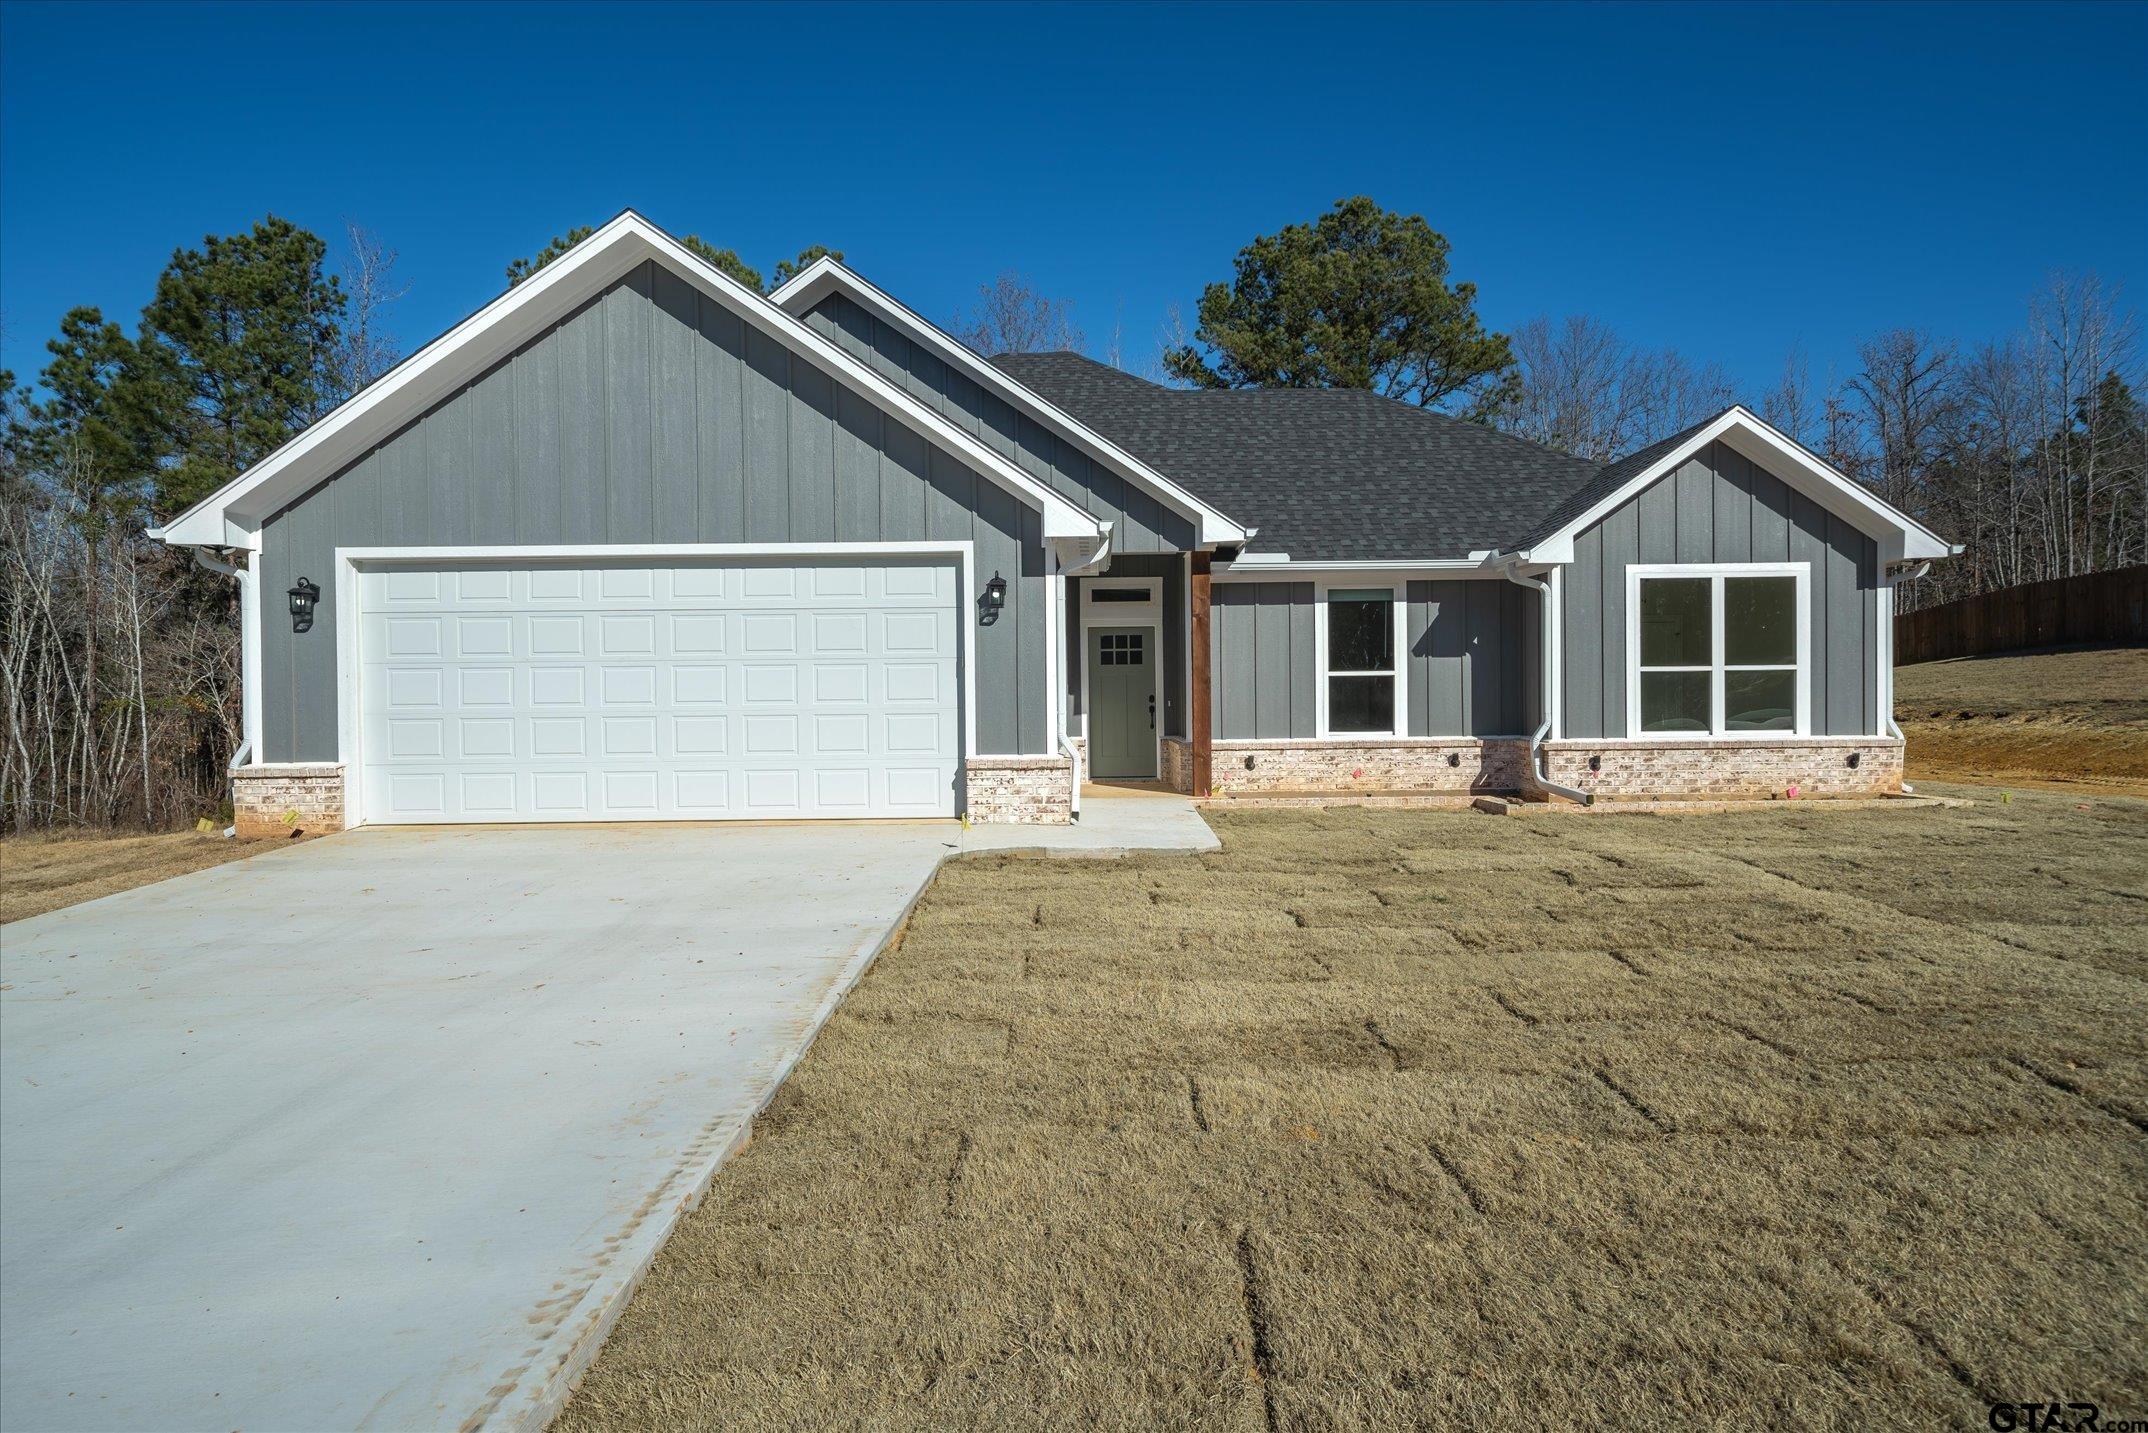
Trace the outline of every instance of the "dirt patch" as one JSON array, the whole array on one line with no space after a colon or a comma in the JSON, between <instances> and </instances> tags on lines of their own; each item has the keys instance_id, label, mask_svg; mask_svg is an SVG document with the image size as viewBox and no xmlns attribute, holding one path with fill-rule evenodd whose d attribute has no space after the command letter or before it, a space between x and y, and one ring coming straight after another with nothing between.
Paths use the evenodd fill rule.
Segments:
<instances>
[{"instance_id":1,"label":"dirt patch","mask_svg":"<svg viewBox=\"0 0 2148 1433\"><path fill-rule=\"evenodd\" d=\"M290 838L267 840L228 840L219 835L188 832L143 836L114 836L103 833L10 837L0 841L0 923L19 920L288 845Z\"/></svg>"},{"instance_id":2,"label":"dirt patch","mask_svg":"<svg viewBox=\"0 0 2148 1433\"><path fill-rule=\"evenodd\" d=\"M2065 648L1920 664L1896 672L1896 711L1908 742L1909 778L2026 786L2039 789L2148 795L2148 648Z\"/></svg>"},{"instance_id":3,"label":"dirt patch","mask_svg":"<svg viewBox=\"0 0 2148 1433\"><path fill-rule=\"evenodd\" d=\"M1764 812L1626 820L1351 810L1213 813L1223 851L1102 864L981 858L949 865L892 950L838 1011L740 1153L671 1240L557 1426L569 1430L669 1427L1355 1427L1657 1423L1983 1426L1986 1399L2045 1389L2119 1408L2148 1388L2148 1143L2147 803L2029 795L1954 809Z\"/></svg>"}]
</instances>

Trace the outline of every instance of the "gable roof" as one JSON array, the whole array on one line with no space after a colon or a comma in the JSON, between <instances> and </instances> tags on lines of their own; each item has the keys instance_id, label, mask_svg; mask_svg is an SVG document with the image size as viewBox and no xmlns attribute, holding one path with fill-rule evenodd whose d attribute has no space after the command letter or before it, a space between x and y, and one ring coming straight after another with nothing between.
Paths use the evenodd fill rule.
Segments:
<instances>
[{"instance_id":1,"label":"gable roof","mask_svg":"<svg viewBox=\"0 0 2148 1433\"><path fill-rule=\"evenodd\" d=\"M1478 424L1428 411L1363 390L1323 389L1180 390L1161 387L1072 352L1001 355L992 362L1101 433L1258 528L1258 553L1287 553L1292 561L1450 560L1511 544L1597 475L1599 466Z\"/></svg>"},{"instance_id":2,"label":"gable roof","mask_svg":"<svg viewBox=\"0 0 2148 1433\"><path fill-rule=\"evenodd\" d=\"M1740 405L1732 405L1705 421L1609 464L1511 545L1525 561L1559 563L1573 560L1573 538L1694 457L1710 444L1721 441L1879 541L1881 562L1946 558L1961 550Z\"/></svg>"},{"instance_id":3,"label":"gable roof","mask_svg":"<svg viewBox=\"0 0 2148 1433\"><path fill-rule=\"evenodd\" d=\"M1612 461L1598 470L1595 476L1568 495L1527 534L1515 544L1523 550L1556 532L1607 496L1615 492L1732 410L1727 408L1679 432Z\"/></svg>"},{"instance_id":4,"label":"gable roof","mask_svg":"<svg viewBox=\"0 0 2148 1433\"><path fill-rule=\"evenodd\" d=\"M1448 562L1509 552L1535 564L1572 561L1572 538L1714 441L1727 442L1878 539L1886 560L1937 558L1960 550L1737 404L1606 465L1575 458L1474 422L1448 417L1359 389L1169 390L1071 352L1001 355L992 362L1159 468L1258 525L1260 555L1286 553L1292 564L1377 561Z\"/></svg>"},{"instance_id":5,"label":"gable roof","mask_svg":"<svg viewBox=\"0 0 2148 1433\"><path fill-rule=\"evenodd\" d=\"M1091 515L785 312L690 251L642 216L628 209L554 261L430 343L199 503L149 535L175 545L256 547L261 523L291 498L327 478L645 261L659 262L762 331L1041 512L1043 537L1103 540L1104 529Z\"/></svg>"},{"instance_id":6,"label":"gable roof","mask_svg":"<svg viewBox=\"0 0 2148 1433\"><path fill-rule=\"evenodd\" d=\"M1249 536L1249 529L1052 400L1020 382L1012 371L987 359L832 257L822 256L770 294L770 302L801 318L831 293L841 293L880 318L927 345L936 356L1004 400L1045 423L1123 479L1131 480L1196 524L1197 541L1204 545L1241 543ZM1141 380L1119 375L1138 385Z\"/></svg>"}]
</instances>

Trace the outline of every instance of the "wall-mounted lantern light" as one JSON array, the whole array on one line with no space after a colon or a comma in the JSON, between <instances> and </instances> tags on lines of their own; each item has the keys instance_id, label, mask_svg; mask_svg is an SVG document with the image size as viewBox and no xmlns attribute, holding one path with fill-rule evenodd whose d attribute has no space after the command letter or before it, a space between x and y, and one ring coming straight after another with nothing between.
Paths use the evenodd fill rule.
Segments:
<instances>
[{"instance_id":1,"label":"wall-mounted lantern light","mask_svg":"<svg viewBox=\"0 0 2148 1433\"><path fill-rule=\"evenodd\" d=\"M990 626L1004 609L1007 589L1006 580L996 571L987 583L980 601L980 615L983 623Z\"/></svg>"},{"instance_id":2,"label":"wall-mounted lantern light","mask_svg":"<svg viewBox=\"0 0 2148 1433\"><path fill-rule=\"evenodd\" d=\"M320 593L320 588L305 577L300 577L295 585L288 590L289 603L293 632L304 633L310 630Z\"/></svg>"}]
</instances>

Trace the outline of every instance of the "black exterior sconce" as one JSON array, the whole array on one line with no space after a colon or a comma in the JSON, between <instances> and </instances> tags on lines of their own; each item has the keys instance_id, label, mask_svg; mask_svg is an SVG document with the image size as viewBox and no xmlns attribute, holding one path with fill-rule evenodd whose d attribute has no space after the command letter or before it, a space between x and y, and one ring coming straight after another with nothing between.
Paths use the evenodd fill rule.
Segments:
<instances>
[{"instance_id":1,"label":"black exterior sconce","mask_svg":"<svg viewBox=\"0 0 2148 1433\"><path fill-rule=\"evenodd\" d=\"M1005 605L1007 586L1005 579L996 571L987 583L979 600L980 621L984 625L991 625L997 620Z\"/></svg>"},{"instance_id":2,"label":"black exterior sconce","mask_svg":"<svg viewBox=\"0 0 2148 1433\"><path fill-rule=\"evenodd\" d=\"M289 608L292 620L292 628L295 633L306 633L312 628L317 601L320 596L320 588L306 577L300 577L295 585L288 590Z\"/></svg>"}]
</instances>

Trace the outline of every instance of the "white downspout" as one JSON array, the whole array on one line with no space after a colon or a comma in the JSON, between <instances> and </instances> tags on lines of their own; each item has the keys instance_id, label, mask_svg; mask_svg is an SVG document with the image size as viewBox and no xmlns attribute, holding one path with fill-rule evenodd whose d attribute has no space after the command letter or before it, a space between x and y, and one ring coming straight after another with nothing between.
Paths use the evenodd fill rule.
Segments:
<instances>
[{"instance_id":1,"label":"white downspout","mask_svg":"<svg viewBox=\"0 0 2148 1433\"><path fill-rule=\"evenodd\" d=\"M1081 796L1084 778L1080 749L1075 746L1063 730L1059 738L1061 750L1069 757L1072 788L1070 803L1070 817L1078 822L1081 812Z\"/></svg>"},{"instance_id":2,"label":"white downspout","mask_svg":"<svg viewBox=\"0 0 2148 1433\"><path fill-rule=\"evenodd\" d=\"M241 567L212 556L207 548L193 547L194 561L205 570L234 578L238 582L242 632L242 737L227 766L227 777L233 778L254 759L258 721L258 614L255 599L256 575L250 567ZM235 836L235 827L227 827L223 833L227 839Z\"/></svg>"},{"instance_id":3,"label":"white downspout","mask_svg":"<svg viewBox=\"0 0 2148 1433\"><path fill-rule=\"evenodd\" d=\"M1931 561L1920 561L1912 570L1887 577L1885 584L1890 598L1885 623L1885 684L1884 727L1890 737L1904 744L1906 766L1906 737L1896 719L1894 708L1895 637L1894 628L1897 615L1893 601L1894 589L1901 581L1919 579L1929 572ZM1915 795L1915 787L1905 780L1899 783L1904 794Z\"/></svg>"},{"instance_id":4,"label":"white downspout","mask_svg":"<svg viewBox=\"0 0 2148 1433\"><path fill-rule=\"evenodd\" d=\"M1541 579L1523 577L1515 570L1520 558L1517 553L1501 561L1498 568L1507 581L1537 591L1542 623L1540 642L1540 699L1544 708L1542 720L1530 739L1529 756L1531 768L1539 787L1589 808L1593 804L1593 794L1552 781L1546 773L1547 756L1541 748L1551 728L1555 663L1555 616L1549 584Z\"/></svg>"}]
</instances>

